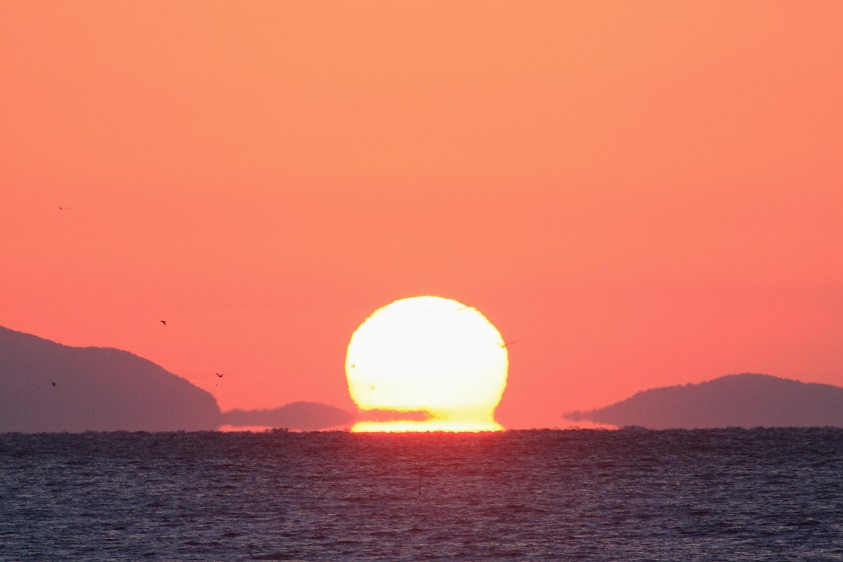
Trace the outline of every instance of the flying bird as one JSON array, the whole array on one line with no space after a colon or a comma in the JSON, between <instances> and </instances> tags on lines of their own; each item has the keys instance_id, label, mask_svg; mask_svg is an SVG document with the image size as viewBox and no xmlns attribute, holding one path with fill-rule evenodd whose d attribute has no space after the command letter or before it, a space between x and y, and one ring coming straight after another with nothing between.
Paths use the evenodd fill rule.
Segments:
<instances>
[{"instance_id":1,"label":"flying bird","mask_svg":"<svg viewBox=\"0 0 843 562\"><path fill-rule=\"evenodd\" d=\"M165 326L166 326L166 321L164 320L160 320L161 323Z\"/></svg>"},{"instance_id":2,"label":"flying bird","mask_svg":"<svg viewBox=\"0 0 843 562\"><path fill-rule=\"evenodd\" d=\"M54 387L58 386L57 385L57 383L55 382L51 382L51 386Z\"/></svg>"},{"instance_id":3,"label":"flying bird","mask_svg":"<svg viewBox=\"0 0 843 562\"><path fill-rule=\"evenodd\" d=\"M215 373L217 377L222 378L224 375L224 373Z\"/></svg>"}]
</instances>

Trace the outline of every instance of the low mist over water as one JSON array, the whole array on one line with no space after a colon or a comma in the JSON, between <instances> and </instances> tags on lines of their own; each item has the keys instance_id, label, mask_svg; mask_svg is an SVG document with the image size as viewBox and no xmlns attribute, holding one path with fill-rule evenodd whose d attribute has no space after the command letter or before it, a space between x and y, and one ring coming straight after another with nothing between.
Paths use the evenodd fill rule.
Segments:
<instances>
[{"instance_id":1,"label":"low mist over water","mask_svg":"<svg viewBox=\"0 0 843 562\"><path fill-rule=\"evenodd\" d=\"M343 432L307 433L146 433L0 434L0 479L4 483L0 508L0 559L286 560L576 559L581 560L840 560L843 555L843 429L817 429L556 431L513 431L491 434L351 434Z\"/></svg>"}]
</instances>

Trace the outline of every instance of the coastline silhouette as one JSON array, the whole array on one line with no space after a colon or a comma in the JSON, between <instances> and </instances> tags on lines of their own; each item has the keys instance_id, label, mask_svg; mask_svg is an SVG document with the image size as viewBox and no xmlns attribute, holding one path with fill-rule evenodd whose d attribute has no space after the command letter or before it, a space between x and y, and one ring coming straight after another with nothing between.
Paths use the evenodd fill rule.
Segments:
<instances>
[{"instance_id":1,"label":"coastline silhouette","mask_svg":"<svg viewBox=\"0 0 843 562\"><path fill-rule=\"evenodd\" d=\"M111 348L67 346L32 335L0 327L0 432L21 432L140 431L215 430L224 425L238 427L282 427L295 430L315 430L352 424L353 415L325 404L298 402L267 410L238 410L222 413L213 395L150 361L126 351ZM45 386L57 392L42 392Z\"/></svg>"},{"instance_id":2,"label":"coastline silhouette","mask_svg":"<svg viewBox=\"0 0 843 562\"><path fill-rule=\"evenodd\" d=\"M683 429L741 427L843 427L843 388L825 384L808 383L761 374L745 373L725 376L706 382L646 390L624 400L605 407L585 412L581 411L566 413L563 418L573 421L589 421L618 426L635 426L653 429Z\"/></svg>"}]
</instances>

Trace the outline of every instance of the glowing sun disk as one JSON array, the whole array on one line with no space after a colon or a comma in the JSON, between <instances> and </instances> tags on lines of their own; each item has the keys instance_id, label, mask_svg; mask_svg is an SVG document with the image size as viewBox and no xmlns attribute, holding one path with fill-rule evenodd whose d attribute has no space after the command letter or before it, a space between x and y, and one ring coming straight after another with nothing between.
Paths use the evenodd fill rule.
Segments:
<instances>
[{"instance_id":1,"label":"glowing sun disk","mask_svg":"<svg viewBox=\"0 0 843 562\"><path fill-rule=\"evenodd\" d=\"M348 347L345 369L351 397L361 410L386 410L410 412L426 412L431 418L425 421L397 420L384 422L364 421L354 426L353 431L493 431L503 429L494 421L493 414L505 388L508 368L508 354L500 333L479 311L453 300L432 296L424 296L398 300L376 311L354 332Z\"/></svg>"}]
</instances>

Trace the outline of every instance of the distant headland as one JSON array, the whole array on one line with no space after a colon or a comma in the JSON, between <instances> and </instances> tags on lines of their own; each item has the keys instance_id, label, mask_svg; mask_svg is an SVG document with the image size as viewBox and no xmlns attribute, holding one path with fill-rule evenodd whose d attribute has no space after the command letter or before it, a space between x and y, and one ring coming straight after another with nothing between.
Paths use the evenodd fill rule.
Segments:
<instances>
[{"instance_id":1,"label":"distant headland","mask_svg":"<svg viewBox=\"0 0 843 562\"><path fill-rule=\"evenodd\" d=\"M274 409L222 412L213 395L150 361L128 352L112 348L67 346L32 335L0 327L0 432L23 432L140 431L213 430L223 427L280 427L296 430L315 430L349 425L354 421L351 413L323 404L297 402Z\"/></svg>"},{"instance_id":2,"label":"distant headland","mask_svg":"<svg viewBox=\"0 0 843 562\"><path fill-rule=\"evenodd\" d=\"M744 373L725 376L703 383L659 388L642 391L627 399L605 407L585 412L572 412L562 416L572 421L589 421L618 426L638 426L652 429L746 427L843 427L843 388L825 384L808 383L761 374Z\"/></svg>"}]
</instances>

